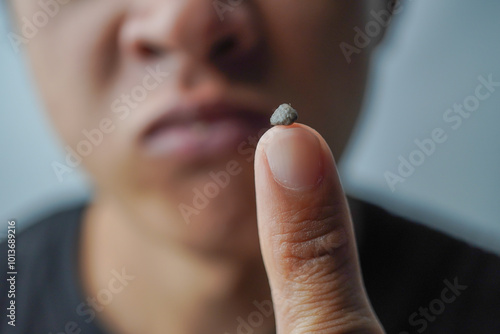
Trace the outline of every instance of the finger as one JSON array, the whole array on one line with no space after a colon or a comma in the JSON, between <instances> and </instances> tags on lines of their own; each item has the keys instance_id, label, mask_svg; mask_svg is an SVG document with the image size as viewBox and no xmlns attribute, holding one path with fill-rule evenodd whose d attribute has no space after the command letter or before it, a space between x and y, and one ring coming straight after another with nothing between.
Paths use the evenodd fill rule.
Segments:
<instances>
[{"instance_id":1,"label":"finger","mask_svg":"<svg viewBox=\"0 0 500 334\"><path fill-rule=\"evenodd\" d=\"M295 124L289 127L277 126L271 129L261 138L256 152L255 169L258 223L261 248L273 296L278 333L383 333L382 329L370 305L362 284L352 224L348 207L331 152L327 144L318 133L305 125Z\"/></svg>"}]
</instances>

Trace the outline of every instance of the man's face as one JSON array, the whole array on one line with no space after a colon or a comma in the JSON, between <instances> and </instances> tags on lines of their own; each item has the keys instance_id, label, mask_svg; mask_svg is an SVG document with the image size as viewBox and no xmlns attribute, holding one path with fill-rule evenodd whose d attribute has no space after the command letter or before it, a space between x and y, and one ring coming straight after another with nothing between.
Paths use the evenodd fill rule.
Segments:
<instances>
[{"instance_id":1,"label":"man's face","mask_svg":"<svg viewBox=\"0 0 500 334\"><path fill-rule=\"evenodd\" d=\"M65 142L73 165L83 164L95 181L96 198L113 202L144 229L177 241L205 248L237 248L245 252L258 253L253 176L253 152L259 135L268 127L269 117L278 105L290 102L299 112L299 121L316 128L327 140L336 156L340 154L354 123L363 93L368 53L365 49L349 65L339 46L342 41L353 44L354 26L364 27L369 0L244 0L240 1L206 0L117 0L57 1L52 2L53 17L28 41L27 50L46 107L57 130ZM25 17L31 21L42 9L37 1L14 1L13 5L21 28Z\"/></svg>"}]
</instances>

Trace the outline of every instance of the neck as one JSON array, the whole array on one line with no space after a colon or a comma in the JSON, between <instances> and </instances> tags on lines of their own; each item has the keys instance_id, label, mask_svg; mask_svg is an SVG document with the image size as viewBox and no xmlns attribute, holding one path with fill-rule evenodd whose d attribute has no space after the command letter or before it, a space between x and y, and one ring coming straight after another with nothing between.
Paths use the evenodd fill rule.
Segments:
<instances>
[{"instance_id":1,"label":"neck","mask_svg":"<svg viewBox=\"0 0 500 334\"><path fill-rule=\"evenodd\" d=\"M144 233L140 221L132 221L117 204L109 200L99 199L90 205L84 218L81 249L81 275L85 294L91 297L96 297L96 314L102 323L118 333L163 333L167 332L182 333L236 333L239 326L251 326L255 333L272 333L274 329L274 317L263 309L268 309L271 300L266 273L261 259L235 259L230 254L208 257L184 246L167 240L160 242L150 234ZM256 323L253 319L253 326L246 321L249 315L256 312L263 314L261 323ZM120 281L115 278L120 274L125 278ZM112 291L104 295L102 289Z\"/></svg>"}]
</instances>

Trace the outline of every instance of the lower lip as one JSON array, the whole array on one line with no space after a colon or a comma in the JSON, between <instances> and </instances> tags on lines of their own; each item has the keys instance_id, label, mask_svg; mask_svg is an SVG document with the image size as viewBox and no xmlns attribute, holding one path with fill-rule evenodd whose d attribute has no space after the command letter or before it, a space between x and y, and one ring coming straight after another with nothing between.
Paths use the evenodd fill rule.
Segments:
<instances>
[{"instance_id":1,"label":"lower lip","mask_svg":"<svg viewBox=\"0 0 500 334\"><path fill-rule=\"evenodd\" d=\"M261 134L269 127L266 122L260 119L239 117L222 117L217 119L200 122L195 122L184 124L173 125L160 130L149 138L145 139L145 146L147 155L153 157L167 157L187 161L203 160L235 153L241 145L253 143L256 135Z\"/></svg>"}]
</instances>

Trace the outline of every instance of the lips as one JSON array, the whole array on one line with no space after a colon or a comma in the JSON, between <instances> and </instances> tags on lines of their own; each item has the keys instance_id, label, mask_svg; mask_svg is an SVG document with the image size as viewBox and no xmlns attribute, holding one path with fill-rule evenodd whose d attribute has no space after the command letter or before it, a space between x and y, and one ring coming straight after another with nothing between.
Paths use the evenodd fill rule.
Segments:
<instances>
[{"instance_id":1,"label":"lips","mask_svg":"<svg viewBox=\"0 0 500 334\"><path fill-rule=\"evenodd\" d=\"M147 155L151 157L166 158L188 161L215 158L237 152L239 146L252 136L256 136L262 130L269 127L268 115L260 110L252 110L248 108L219 103L207 105L178 106L162 114L147 126L142 137L143 146Z\"/></svg>"}]
</instances>

